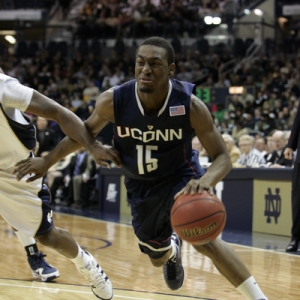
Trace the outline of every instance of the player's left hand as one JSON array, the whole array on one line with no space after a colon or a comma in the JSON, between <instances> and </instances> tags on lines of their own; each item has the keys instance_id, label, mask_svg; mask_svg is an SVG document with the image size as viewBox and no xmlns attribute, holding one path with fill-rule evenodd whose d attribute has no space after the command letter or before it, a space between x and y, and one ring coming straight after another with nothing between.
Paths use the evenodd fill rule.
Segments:
<instances>
[{"instance_id":1,"label":"player's left hand","mask_svg":"<svg viewBox=\"0 0 300 300\"><path fill-rule=\"evenodd\" d=\"M185 194L189 194L193 195L197 193L200 194L205 190L209 192L211 194L213 194L213 187L206 181L204 176L199 179L193 179L189 181L185 187L174 196L175 201L180 195Z\"/></svg>"}]
</instances>

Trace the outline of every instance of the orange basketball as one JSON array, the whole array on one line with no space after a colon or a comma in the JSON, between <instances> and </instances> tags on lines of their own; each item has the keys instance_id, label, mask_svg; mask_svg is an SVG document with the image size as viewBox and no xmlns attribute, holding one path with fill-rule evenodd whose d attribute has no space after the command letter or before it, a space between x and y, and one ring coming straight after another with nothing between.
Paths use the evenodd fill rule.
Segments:
<instances>
[{"instance_id":1,"label":"orange basketball","mask_svg":"<svg viewBox=\"0 0 300 300\"><path fill-rule=\"evenodd\" d=\"M180 196L175 202L171 211L171 222L173 229L181 239L195 245L207 243L217 238L224 228L226 221L226 212L223 204L216 195L212 195L205 191L201 192L203 193L193 195L189 194Z\"/></svg>"}]
</instances>

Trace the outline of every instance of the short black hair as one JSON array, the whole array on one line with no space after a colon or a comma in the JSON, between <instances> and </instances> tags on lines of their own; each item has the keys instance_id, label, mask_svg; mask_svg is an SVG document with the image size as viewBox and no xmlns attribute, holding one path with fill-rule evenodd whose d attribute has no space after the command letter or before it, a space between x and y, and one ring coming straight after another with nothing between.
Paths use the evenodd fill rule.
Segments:
<instances>
[{"instance_id":1,"label":"short black hair","mask_svg":"<svg viewBox=\"0 0 300 300\"><path fill-rule=\"evenodd\" d=\"M175 53L173 48L171 44L166 39L159 37L155 36L147 39L141 43L137 50L142 46L147 45L151 45L163 48L166 51L167 55L168 63L169 65L173 63L175 63Z\"/></svg>"}]
</instances>

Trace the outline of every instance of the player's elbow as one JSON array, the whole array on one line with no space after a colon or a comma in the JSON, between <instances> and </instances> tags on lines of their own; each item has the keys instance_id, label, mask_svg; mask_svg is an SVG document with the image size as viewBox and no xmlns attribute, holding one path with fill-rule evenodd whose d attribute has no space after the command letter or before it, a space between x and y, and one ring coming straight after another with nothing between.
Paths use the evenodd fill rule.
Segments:
<instances>
[{"instance_id":1,"label":"player's elbow","mask_svg":"<svg viewBox=\"0 0 300 300\"><path fill-rule=\"evenodd\" d=\"M87 129L92 135L94 137L96 137L97 136L99 132L98 130L94 130L89 124L87 121L84 121L84 124Z\"/></svg>"}]
</instances>

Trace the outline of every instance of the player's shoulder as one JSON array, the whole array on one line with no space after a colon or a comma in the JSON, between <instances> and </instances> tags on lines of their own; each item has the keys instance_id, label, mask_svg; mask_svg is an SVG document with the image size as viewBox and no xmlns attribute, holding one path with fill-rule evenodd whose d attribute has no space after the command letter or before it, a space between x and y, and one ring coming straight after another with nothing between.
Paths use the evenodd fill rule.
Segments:
<instances>
[{"instance_id":1,"label":"player's shoulder","mask_svg":"<svg viewBox=\"0 0 300 300\"><path fill-rule=\"evenodd\" d=\"M207 108L206 104L200 99L195 95L193 93L191 96L191 105L194 105L198 107L199 108Z\"/></svg>"},{"instance_id":2,"label":"player's shoulder","mask_svg":"<svg viewBox=\"0 0 300 300\"><path fill-rule=\"evenodd\" d=\"M16 79L5 74L1 73L0 74L0 89L3 91L4 88L11 89L13 89L15 85L15 84L19 84L19 81Z\"/></svg>"},{"instance_id":3,"label":"player's shoulder","mask_svg":"<svg viewBox=\"0 0 300 300\"><path fill-rule=\"evenodd\" d=\"M117 85L112 89L116 92L120 92L121 91L123 92L124 90L128 90L132 89L133 90L135 86L136 82L136 80L134 79L127 81L119 85Z\"/></svg>"},{"instance_id":4,"label":"player's shoulder","mask_svg":"<svg viewBox=\"0 0 300 300\"><path fill-rule=\"evenodd\" d=\"M110 88L101 93L100 96L99 96L97 101L99 102L99 101L103 102L104 101L108 101L113 99L114 89L114 87Z\"/></svg>"},{"instance_id":5,"label":"player's shoulder","mask_svg":"<svg viewBox=\"0 0 300 300\"><path fill-rule=\"evenodd\" d=\"M175 78L170 78L170 81L172 85L172 88L179 91L189 94L190 94L194 93L195 89L195 84L186 81L182 81Z\"/></svg>"},{"instance_id":6,"label":"player's shoulder","mask_svg":"<svg viewBox=\"0 0 300 300\"><path fill-rule=\"evenodd\" d=\"M10 81L15 82L20 82L15 78L10 76L2 73L0 73L0 81L5 82L12 82Z\"/></svg>"}]
</instances>

